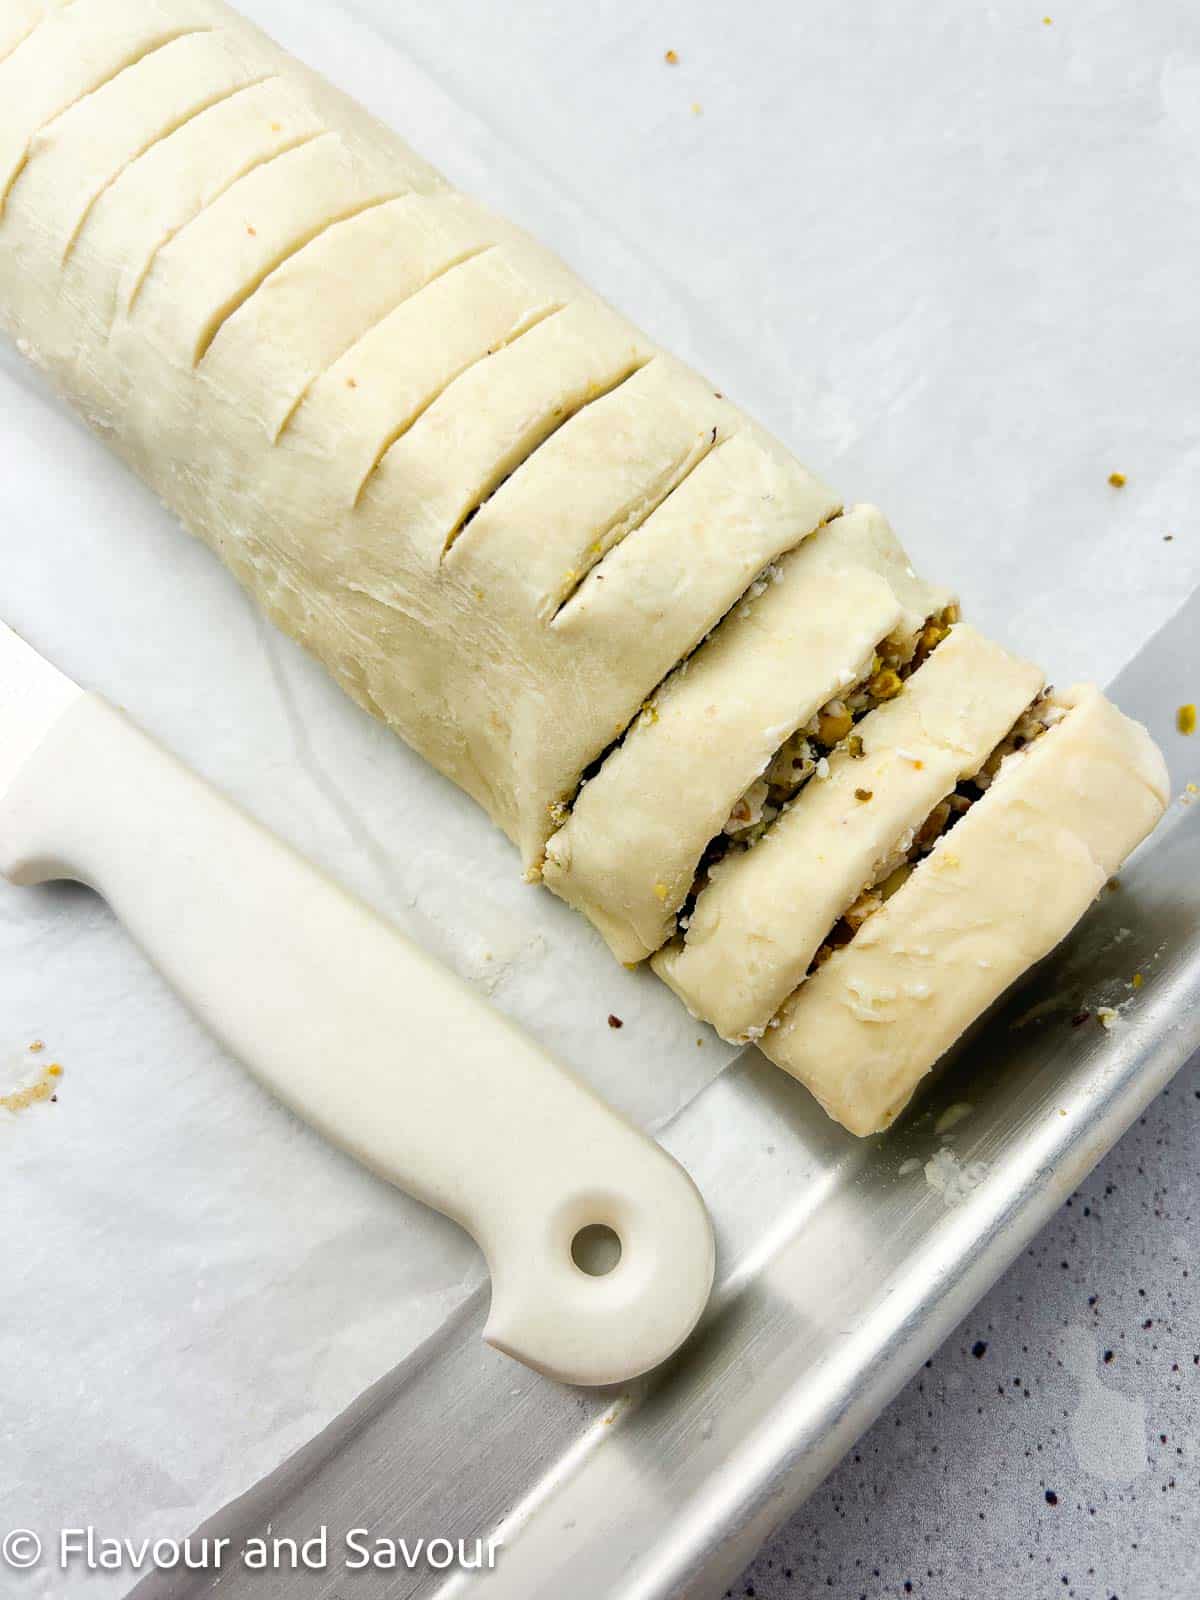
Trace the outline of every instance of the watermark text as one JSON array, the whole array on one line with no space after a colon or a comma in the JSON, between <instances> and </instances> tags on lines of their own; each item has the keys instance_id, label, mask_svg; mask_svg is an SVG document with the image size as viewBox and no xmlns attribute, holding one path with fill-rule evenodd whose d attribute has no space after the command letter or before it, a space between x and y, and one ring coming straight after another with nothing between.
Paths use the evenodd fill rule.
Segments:
<instances>
[{"instance_id":1,"label":"watermark text","mask_svg":"<svg viewBox=\"0 0 1200 1600\"><path fill-rule=\"evenodd\" d=\"M92 1525L59 1529L51 1540L28 1528L15 1528L0 1536L0 1566L17 1571L53 1564L62 1572L123 1572L133 1574L176 1571L219 1573L238 1566L251 1571L341 1571L489 1570L495 1567L502 1540L495 1538L412 1537L382 1533L363 1527L333 1534L324 1524L301 1538L268 1533L237 1540L227 1537L193 1535L185 1538L135 1539L110 1535Z\"/></svg>"}]
</instances>

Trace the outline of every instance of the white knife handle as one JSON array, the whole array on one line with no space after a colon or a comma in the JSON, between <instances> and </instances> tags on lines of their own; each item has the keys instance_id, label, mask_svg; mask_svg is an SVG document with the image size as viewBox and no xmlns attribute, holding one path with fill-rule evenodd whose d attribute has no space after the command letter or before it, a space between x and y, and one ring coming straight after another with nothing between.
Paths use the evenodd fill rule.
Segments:
<instances>
[{"instance_id":1,"label":"white knife handle","mask_svg":"<svg viewBox=\"0 0 1200 1600\"><path fill-rule=\"evenodd\" d=\"M96 888L191 1008L257 1077L304 1120L383 1177L460 1223L481 1245L493 1278L492 1304L484 1336L490 1343L554 1378L588 1384L623 1382L660 1362L687 1336L707 1300L713 1275L713 1232L703 1202L683 1169L437 963L231 804L96 696L82 696L59 720L0 803L0 872L18 884L73 878ZM621 1261L605 1276L589 1276L574 1263L571 1244L580 1229L598 1222L621 1238Z\"/></svg>"}]
</instances>

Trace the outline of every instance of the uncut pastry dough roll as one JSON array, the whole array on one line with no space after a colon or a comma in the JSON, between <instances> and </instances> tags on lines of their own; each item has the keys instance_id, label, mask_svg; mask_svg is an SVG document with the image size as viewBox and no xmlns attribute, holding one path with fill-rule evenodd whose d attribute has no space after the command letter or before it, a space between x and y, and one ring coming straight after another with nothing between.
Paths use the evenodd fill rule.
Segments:
<instances>
[{"instance_id":1,"label":"uncut pastry dough roll","mask_svg":"<svg viewBox=\"0 0 1200 1600\"><path fill-rule=\"evenodd\" d=\"M1158 822L1169 797L1166 764L1142 727L1121 715L1091 684L1054 697L1066 715L1027 748L1007 756L995 781L889 901L797 991L761 1044L768 1057L806 1084L833 1118L861 1136L886 1128L908 1102L922 1077L971 1022L1027 968L1051 951L1072 928L1124 858Z\"/></svg>"},{"instance_id":2,"label":"uncut pastry dough roll","mask_svg":"<svg viewBox=\"0 0 1200 1600\"><path fill-rule=\"evenodd\" d=\"M346 690L477 800L518 845L527 877L549 876L630 960L662 945L710 840L773 751L873 648L918 639L915 661L946 632L935 594L917 580L880 514L867 507L842 517L839 497L701 377L649 342L550 253L450 185L395 135L217 0L6 0L0 7L0 322L188 527L221 557L269 617L319 657ZM721 1008L723 990L700 996L672 966L672 981L704 1015Z\"/></svg>"}]
</instances>

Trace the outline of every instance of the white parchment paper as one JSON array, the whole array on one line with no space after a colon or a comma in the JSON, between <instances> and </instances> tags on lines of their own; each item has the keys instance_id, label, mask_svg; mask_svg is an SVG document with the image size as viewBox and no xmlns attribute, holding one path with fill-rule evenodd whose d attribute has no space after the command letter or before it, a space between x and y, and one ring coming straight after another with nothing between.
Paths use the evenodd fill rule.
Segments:
<instances>
[{"instance_id":1,"label":"white parchment paper","mask_svg":"<svg viewBox=\"0 0 1200 1600\"><path fill-rule=\"evenodd\" d=\"M1065 680L1113 675L1200 577L1195 498L1200 469L1200 348L1193 281L1200 242L1200 17L1174 0L1103 0L1043 15L1012 0L971 8L950 0L624 6L438 0L437 6L244 0L247 12L395 125L451 176L543 236L625 310L762 418L847 497L882 503L922 569L961 586L969 616ZM482 1275L474 1250L454 1229L358 1171L267 1100L187 1015L95 898L70 888L23 892L0 885L0 1092L38 1062L61 1062L58 1098L1 1121L0 1524L38 1530L89 1522L117 1536L184 1532L277 1464L439 1325ZM520 881L516 855L475 808L342 697L305 655L258 620L231 580L6 349L0 355L0 613L67 671L124 705L151 732L452 965L646 1126L658 1125L707 1082L731 1054L647 976L622 972L580 918ZM20 1591L70 1596L85 1582L41 1567ZM87 1594L123 1593L130 1574L85 1583ZM1164 695L1197 699L1195 685L1164 685Z\"/></svg>"}]
</instances>

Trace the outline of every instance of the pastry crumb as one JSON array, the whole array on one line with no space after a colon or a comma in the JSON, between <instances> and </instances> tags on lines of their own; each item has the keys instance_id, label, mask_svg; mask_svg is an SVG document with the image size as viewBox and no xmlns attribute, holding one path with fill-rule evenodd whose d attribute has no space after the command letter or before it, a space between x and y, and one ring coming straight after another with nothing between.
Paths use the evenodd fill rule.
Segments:
<instances>
[{"instance_id":1,"label":"pastry crumb","mask_svg":"<svg viewBox=\"0 0 1200 1600\"><path fill-rule=\"evenodd\" d=\"M11 1071L6 1065L3 1072L7 1082L0 1086L0 1113L5 1114L5 1121L39 1103L57 1103L58 1080L63 1076L63 1068L56 1060L43 1065L27 1058L34 1057L45 1050L44 1042L37 1040L27 1047L23 1059L13 1062Z\"/></svg>"},{"instance_id":2,"label":"pastry crumb","mask_svg":"<svg viewBox=\"0 0 1200 1600\"><path fill-rule=\"evenodd\" d=\"M1197 725L1197 708L1195 703L1187 703L1178 708L1176 716L1176 726L1179 733L1189 737L1195 733Z\"/></svg>"},{"instance_id":3,"label":"pastry crumb","mask_svg":"<svg viewBox=\"0 0 1200 1600\"><path fill-rule=\"evenodd\" d=\"M940 1135L947 1132L972 1114L974 1108L971 1103L964 1101L959 1101L953 1103L946 1108L937 1119L934 1126L934 1132Z\"/></svg>"},{"instance_id":4,"label":"pastry crumb","mask_svg":"<svg viewBox=\"0 0 1200 1600\"><path fill-rule=\"evenodd\" d=\"M1107 1006L1098 1007L1097 1015L1098 1019L1107 1031L1111 1031L1120 1020L1120 1013L1115 1008Z\"/></svg>"},{"instance_id":5,"label":"pastry crumb","mask_svg":"<svg viewBox=\"0 0 1200 1600\"><path fill-rule=\"evenodd\" d=\"M664 54L664 60L666 64L673 66L679 64L679 57L677 52L673 49L667 49Z\"/></svg>"},{"instance_id":6,"label":"pastry crumb","mask_svg":"<svg viewBox=\"0 0 1200 1600\"><path fill-rule=\"evenodd\" d=\"M984 1162L978 1161L962 1164L950 1149L942 1148L923 1166L928 1187L940 1194L947 1208L956 1205L968 1196L986 1177L988 1169Z\"/></svg>"},{"instance_id":7,"label":"pastry crumb","mask_svg":"<svg viewBox=\"0 0 1200 1600\"><path fill-rule=\"evenodd\" d=\"M1114 488L1121 488L1125 486L1127 482L1126 476L1123 472L1117 471L1110 472L1107 482Z\"/></svg>"},{"instance_id":8,"label":"pastry crumb","mask_svg":"<svg viewBox=\"0 0 1200 1600\"><path fill-rule=\"evenodd\" d=\"M616 1030L620 1029L624 1026L623 1019L614 1014L609 1013L607 1020L608 1026L612 1029Z\"/></svg>"}]
</instances>

